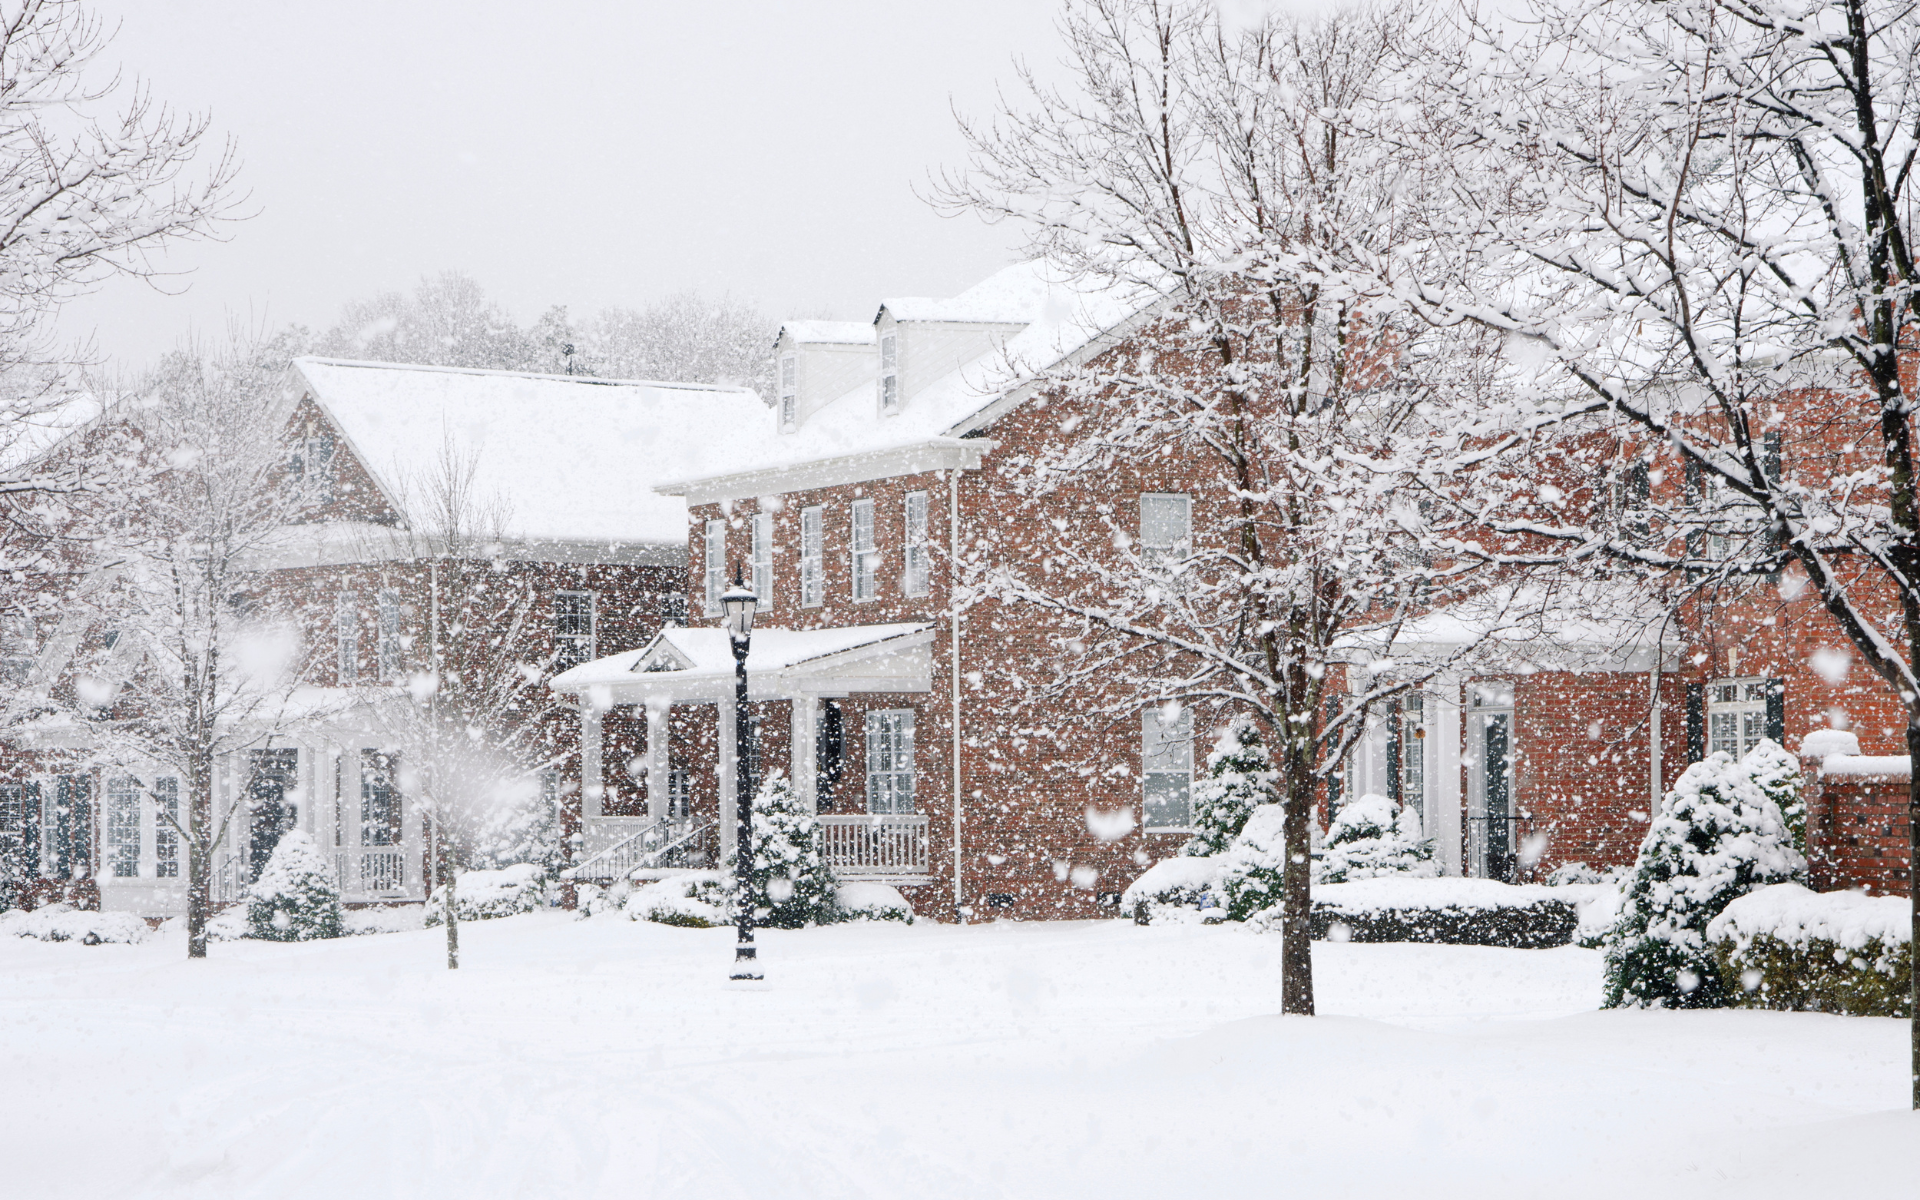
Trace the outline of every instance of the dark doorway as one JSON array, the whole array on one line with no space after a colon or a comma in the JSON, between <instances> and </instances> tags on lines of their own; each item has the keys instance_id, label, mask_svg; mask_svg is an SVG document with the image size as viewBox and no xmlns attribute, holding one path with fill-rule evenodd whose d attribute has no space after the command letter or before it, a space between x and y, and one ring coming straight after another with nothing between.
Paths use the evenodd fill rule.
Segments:
<instances>
[{"instance_id":1,"label":"dark doorway","mask_svg":"<svg viewBox=\"0 0 1920 1200\"><path fill-rule=\"evenodd\" d=\"M89 872L90 862L92 817L91 810L91 778L85 775L60 775L55 778L54 803L49 814L51 853L46 876L57 879L84 878Z\"/></svg>"},{"instance_id":2,"label":"dark doorway","mask_svg":"<svg viewBox=\"0 0 1920 1200\"><path fill-rule=\"evenodd\" d=\"M290 798L298 784L298 750L288 748L248 751L249 772L247 795L251 814L248 883L256 881L271 857L282 835L296 824L297 807Z\"/></svg>"},{"instance_id":3,"label":"dark doorway","mask_svg":"<svg viewBox=\"0 0 1920 1200\"><path fill-rule=\"evenodd\" d=\"M836 792L841 778L844 749L844 735L842 714L833 702L825 702L822 706L816 744L816 809L821 812L830 812L834 810Z\"/></svg>"},{"instance_id":4,"label":"dark doorway","mask_svg":"<svg viewBox=\"0 0 1920 1200\"><path fill-rule=\"evenodd\" d=\"M1513 873L1511 811L1510 714L1488 715L1485 721L1485 858L1487 877L1509 883Z\"/></svg>"}]
</instances>

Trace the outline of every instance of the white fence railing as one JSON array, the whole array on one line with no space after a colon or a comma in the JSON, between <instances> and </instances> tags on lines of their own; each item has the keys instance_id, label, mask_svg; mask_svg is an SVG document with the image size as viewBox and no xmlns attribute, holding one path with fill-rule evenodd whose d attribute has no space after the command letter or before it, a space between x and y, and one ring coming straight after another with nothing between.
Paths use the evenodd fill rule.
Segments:
<instances>
[{"instance_id":1,"label":"white fence railing","mask_svg":"<svg viewBox=\"0 0 1920 1200\"><path fill-rule=\"evenodd\" d=\"M213 869L210 881L210 900L216 904L234 903L245 898L248 885L246 874L247 859L235 855L218 863Z\"/></svg>"},{"instance_id":2,"label":"white fence railing","mask_svg":"<svg viewBox=\"0 0 1920 1200\"><path fill-rule=\"evenodd\" d=\"M357 850L337 851L334 856L339 888L342 893L375 894L399 892L405 890L405 850L383 848L375 850Z\"/></svg>"},{"instance_id":3,"label":"white fence railing","mask_svg":"<svg viewBox=\"0 0 1920 1200\"><path fill-rule=\"evenodd\" d=\"M640 867L657 866L676 851L683 851L709 828L708 824L685 820L653 822L564 872L564 878L582 882L607 882L623 879Z\"/></svg>"},{"instance_id":4,"label":"white fence railing","mask_svg":"<svg viewBox=\"0 0 1920 1200\"><path fill-rule=\"evenodd\" d=\"M929 871L929 844L928 817L918 814L834 815L821 815L822 853L837 875L845 879L881 879L927 875Z\"/></svg>"}]
</instances>

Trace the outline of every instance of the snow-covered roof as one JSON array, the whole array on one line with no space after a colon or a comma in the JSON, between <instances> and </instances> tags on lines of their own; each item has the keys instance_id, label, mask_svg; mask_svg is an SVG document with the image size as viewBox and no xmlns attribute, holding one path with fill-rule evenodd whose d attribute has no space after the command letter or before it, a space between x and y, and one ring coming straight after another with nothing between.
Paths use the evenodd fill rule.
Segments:
<instances>
[{"instance_id":1,"label":"snow-covered roof","mask_svg":"<svg viewBox=\"0 0 1920 1200\"><path fill-rule=\"evenodd\" d=\"M876 337L873 322L813 320L791 320L784 323L776 340L783 336L802 344L851 344L872 345Z\"/></svg>"},{"instance_id":2,"label":"snow-covered roof","mask_svg":"<svg viewBox=\"0 0 1920 1200\"><path fill-rule=\"evenodd\" d=\"M927 301L949 315L914 319L963 320L1025 325L998 350L984 355L909 395L898 414L879 415L872 382L859 383L809 416L797 431L782 433L775 415L768 413L731 431L725 471L681 474L665 485L673 494L686 494L686 485L851 456L882 455L967 433L970 419L1024 383L1146 311L1159 299L1152 293L1073 276L1055 266L1037 261L1011 266L950 301Z\"/></svg>"},{"instance_id":3,"label":"snow-covered roof","mask_svg":"<svg viewBox=\"0 0 1920 1200\"><path fill-rule=\"evenodd\" d=\"M1065 276L1043 260L1032 260L1010 265L952 298L901 297L883 300L881 308L897 321L926 321L985 324L1028 324L1041 319L1044 307Z\"/></svg>"},{"instance_id":4,"label":"snow-covered roof","mask_svg":"<svg viewBox=\"0 0 1920 1200\"><path fill-rule=\"evenodd\" d=\"M768 409L757 394L747 389L307 358L296 359L295 370L396 505L435 475L445 443L474 459L476 498L498 497L508 505L506 535L524 541L685 544L685 504L653 490L661 481L716 471L739 453L722 431L769 424Z\"/></svg>"},{"instance_id":5,"label":"snow-covered roof","mask_svg":"<svg viewBox=\"0 0 1920 1200\"><path fill-rule=\"evenodd\" d=\"M645 646L584 663L554 677L550 684L554 691L574 693L596 685L633 683L639 675L671 672L683 680L705 677L733 678L736 670L729 634L718 627L667 627ZM932 626L923 622L851 626L801 631L767 627L756 628L751 637L747 667L749 676L791 668L811 661L928 631Z\"/></svg>"}]
</instances>

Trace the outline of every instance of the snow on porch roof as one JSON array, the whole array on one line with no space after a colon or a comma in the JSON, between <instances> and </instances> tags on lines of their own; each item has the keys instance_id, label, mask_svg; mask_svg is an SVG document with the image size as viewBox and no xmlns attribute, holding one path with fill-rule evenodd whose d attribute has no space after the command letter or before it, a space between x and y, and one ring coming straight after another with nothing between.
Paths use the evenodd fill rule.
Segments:
<instances>
[{"instance_id":1,"label":"snow on porch roof","mask_svg":"<svg viewBox=\"0 0 1920 1200\"><path fill-rule=\"evenodd\" d=\"M662 480L717 470L734 452L716 432L766 422L767 407L757 394L746 389L306 358L294 362L312 394L396 504L403 492L422 493L448 442L475 461L475 498L499 497L508 506L507 535L531 541L685 544L686 506L653 490Z\"/></svg>"},{"instance_id":2,"label":"snow on porch roof","mask_svg":"<svg viewBox=\"0 0 1920 1200\"><path fill-rule=\"evenodd\" d=\"M732 681L736 668L729 636L723 629L670 627L661 631L646 646L587 662L557 675L548 685L556 692L578 694L594 688L649 690L651 684L683 695L709 684ZM750 682L771 680L775 674L810 664L825 666L827 660L856 651L877 649L890 642L898 642L903 650L933 629L931 623L915 622L855 626L803 631L774 628L757 628L752 635L747 666Z\"/></svg>"}]
</instances>

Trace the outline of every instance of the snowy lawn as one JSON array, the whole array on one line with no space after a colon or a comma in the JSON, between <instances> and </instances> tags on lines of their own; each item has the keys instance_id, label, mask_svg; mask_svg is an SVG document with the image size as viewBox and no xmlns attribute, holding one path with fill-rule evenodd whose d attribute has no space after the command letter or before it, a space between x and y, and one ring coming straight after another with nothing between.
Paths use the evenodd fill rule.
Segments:
<instances>
[{"instance_id":1,"label":"snowy lawn","mask_svg":"<svg viewBox=\"0 0 1920 1200\"><path fill-rule=\"evenodd\" d=\"M543 912L461 926L466 967L444 971L439 930L303 944L215 943L210 961L189 965L177 934L136 946L55 944L0 937L0 1066L9 1085L0 1141L7 1195L26 1197L699 1197L818 1198L1293 1196L1793 1196L1910 1194L1920 1123L1906 1111L1904 1022L1757 1012L1598 1012L1600 955L1575 948L1527 951L1421 945L1315 944L1322 1018L1277 1019L1279 941L1233 928L1143 928L1120 922L953 927L874 925L762 935L766 991L729 989L730 934Z\"/></svg>"}]
</instances>

